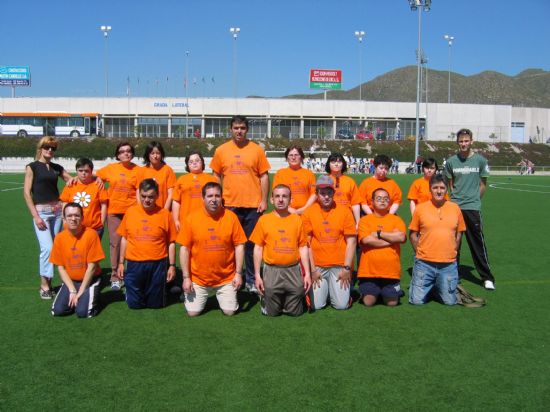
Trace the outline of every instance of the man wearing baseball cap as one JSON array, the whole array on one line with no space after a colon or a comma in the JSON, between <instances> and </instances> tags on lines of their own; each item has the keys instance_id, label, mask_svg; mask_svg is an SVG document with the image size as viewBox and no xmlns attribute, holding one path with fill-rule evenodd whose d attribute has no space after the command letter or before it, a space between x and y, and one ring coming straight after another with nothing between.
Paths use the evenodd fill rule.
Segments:
<instances>
[{"instance_id":1,"label":"man wearing baseball cap","mask_svg":"<svg viewBox=\"0 0 550 412\"><path fill-rule=\"evenodd\" d=\"M348 309L351 304L350 294L351 272L351 267L354 257L356 245L356 224L351 210L347 207L337 204L334 200L335 190L333 180L329 175L323 175L318 178L316 184L317 202L308 208L302 216L308 240L311 272L312 272L313 298L312 306L317 310L325 307L330 296L330 305L336 309Z\"/></svg>"}]
</instances>

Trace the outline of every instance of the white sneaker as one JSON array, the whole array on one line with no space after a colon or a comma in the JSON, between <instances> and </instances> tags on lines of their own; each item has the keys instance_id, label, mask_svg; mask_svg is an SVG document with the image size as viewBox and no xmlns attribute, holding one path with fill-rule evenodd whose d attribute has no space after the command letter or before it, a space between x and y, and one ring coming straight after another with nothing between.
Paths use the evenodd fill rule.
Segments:
<instances>
[{"instance_id":1,"label":"white sneaker","mask_svg":"<svg viewBox=\"0 0 550 412\"><path fill-rule=\"evenodd\" d=\"M495 290L495 286L493 282L489 280L485 280L484 283L484 288L487 290Z\"/></svg>"},{"instance_id":2,"label":"white sneaker","mask_svg":"<svg viewBox=\"0 0 550 412\"><path fill-rule=\"evenodd\" d=\"M114 291L119 291L121 288L121 282L117 280L111 282L111 289Z\"/></svg>"}]
</instances>

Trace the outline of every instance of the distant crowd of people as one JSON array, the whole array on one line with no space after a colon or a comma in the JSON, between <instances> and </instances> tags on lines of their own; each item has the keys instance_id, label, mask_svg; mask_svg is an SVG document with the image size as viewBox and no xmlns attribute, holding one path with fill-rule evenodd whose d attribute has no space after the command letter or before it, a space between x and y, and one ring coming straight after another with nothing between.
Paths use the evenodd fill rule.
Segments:
<instances>
[{"instance_id":1,"label":"distant crowd of people","mask_svg":"<svg viewBox=\"0 0 550 412\"><path fill-rule=\"evenodd\" d=\"M474 135L466 128L457 132L458 153L448 159L442 175L435 160L430 158L420 163L424 175L412 183L407 196L412 216L408 226L397 213L402 201L402 190L388 175L399 162L381 153L372 159L357 159L332 152L320 171L318 161L306 159L300 145L290 145L284 154L289 166L276 172L270 185L270 164L263 149L247 138L248 119L234 115L230 125L232 138L217 148L210 164L213 174L206 174L203 154L191 151L185 158L187 173L178 178L165 160L165 152L160 142L149 141L143 156L143 167L134 163L135 149L128 141L117 144L114 162L96 171L91 160L83 158L76 162L76 178L52 160L60 142L49 136L39 141L35 161L26 166L24 194L40 247L39 267L41 299L53 299L52 314L57 316L75 313L82 318L97 315L101 283L100 262L106 257L100 242L107 225L109 240L110 282L112 291L125 290L126 304L133 309L165 307L167 288L181 294L188 316L202 314L209 294L214 292L223 314L232 315L239 311L238 290L259 295L262 314L273 316L284 314L298 316L308 310L319 310L328 305L341 310L351 307L353 290L357 288L362 303L368 307L380 302L394 307L404 295L401 286L401 245L409 239L415 253L408 303L419 305L434 299L448 305L457 304L458 262L461 239L465 232L475 265L486 289L495 290L494 278L489 266L480 211L488 173L487 160L471 150ZM368 170L372 173L358 185L346 172ZM56 294L53 287L54 264L63 283ZM57 188L59 177L66 182L61 194ZM176 282L178 263L182 279ZM274 209L267 213L269 201ZM176 244L180 245L178 260Z\"/></svg>"}]
</instances>

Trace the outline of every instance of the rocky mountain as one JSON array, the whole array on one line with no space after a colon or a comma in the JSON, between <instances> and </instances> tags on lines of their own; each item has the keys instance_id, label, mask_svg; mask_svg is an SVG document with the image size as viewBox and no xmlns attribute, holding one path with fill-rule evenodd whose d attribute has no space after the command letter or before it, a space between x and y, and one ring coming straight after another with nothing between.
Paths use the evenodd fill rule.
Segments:
<instances>
[{"instance_id":1,"label":"rocky mountain","mask_svg":"<svg viewBox=\"0 0 550 412\"><path fill-rule=\"evenodd\" d=\"M550 108L550 72L539 69L527 69L515 76L509 76L493 71L486 71L470 76L465 76L458 73L451 72L451 98L453 103L504 105ZM417 66L407 66L389 72L363 84L361 92L363 100L372 101L416 102ZM448 99L448 72L428 69L428 102L446 103ZM348 90L330 91L326 94L328 99L345 100L359 100L359 86ZM323 93L308 95L291 95L283 98L318 99L323 99ZM423 82L425 87L425 72L423 72ZM421 101L425 100L424 92Z\"/></svg>"}]
</instances>

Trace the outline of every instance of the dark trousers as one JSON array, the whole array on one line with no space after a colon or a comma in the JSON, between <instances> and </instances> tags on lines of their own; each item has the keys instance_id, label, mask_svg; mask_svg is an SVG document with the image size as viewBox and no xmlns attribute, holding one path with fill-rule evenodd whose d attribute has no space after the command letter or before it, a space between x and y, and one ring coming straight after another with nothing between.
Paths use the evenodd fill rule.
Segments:
<instances>
[{"instance_id":1,"label":"dark trousers","mask_svg":"<svg viewBox=\"0 0 550 412\"><path fill-rule=\"evenodd\" d=\"M52 315L57 316L64 316L76 313L78 317L84 318L88 317L92 317L96 315L98 311L99 296L100 288L100 277L93 278L88 287L78 300L76 307L72 308L69 305L70 292L67 286L64 283L57 294L52 306ZM82 282L78 281L72 281L77 291L79 290Z\"/></svg>"},{"instance_id":2,"label":"dark trousers","mask_svg":"<svg viewBox=\"0 0 550 412\"><path fill-rule=\"evenodd\" d=\"M483 228L481 212L476 210L462 210L462 214L466 225L466 237L476 269L483 281L487 280L494 281L494 277L490 269L488 258L487 250L483 233ZM456 260L459 261L459 255Z\"/></svg>"},{"instance_id":3,"label":"dark trousers","mask_svg":"<svg viewBox=\"0 0 550 412\"><path fill-rule=\"evenodd\" d=\"M257 212L257 208L231 207L227 208L236 214L247 237L249 238L261 214ZM253 285L255 281L254 270L254 262L253 258L254 244L253 242L247 241L245 245L245 262L244 279L247 284Z\"/></svg>"},{"instance_id":4,"label":"dark trousers","mask_svg":"<svg viewBox=\"0 0 550 412\"><path fill-rule=\"evenodd\" d=\"M128 307L132 309L153 308L162 308L165 304L165 288L167 272L167 259L163 259L155 261L127 261L127 266L124 279L126 290L126 300Z\"/></svg>"}]
</instances>

